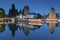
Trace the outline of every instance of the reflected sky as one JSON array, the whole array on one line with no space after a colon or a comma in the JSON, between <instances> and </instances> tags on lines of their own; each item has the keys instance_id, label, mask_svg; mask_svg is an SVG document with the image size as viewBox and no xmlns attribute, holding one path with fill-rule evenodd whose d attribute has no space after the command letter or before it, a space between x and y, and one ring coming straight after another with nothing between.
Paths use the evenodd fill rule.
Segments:
<instances>
[{"instance_id":1,"label":"reflected sky","mask_svg":"<svg viewBox=\"0 0 60 40\"><path fill-rule=\"evenodd\" d=\"M60 32L60 27L58 26L59 27L55 27L55 31L52 35L49 30L49 26L46 24L42 25L40 28L36 28L35 30L25 28L23 31L23 28L21 29L17 26L14 25L13 27L12 24L10 24L9 25L11 25L11 27L9 26L8 25L8 24L5 26L5 30L2 32L0 32L0 36L1 34L0 39L3 40L26 40L24 39L29 40L59 40L60 38L59 39L60 34L59 30ZM30 30L29 31L29 33L27 36L24 32L24 30ZM14 32L12 36L12 31L14 30L15 34L14 35ZM34 27L35 27L35 26L34 25ZM14 29L13 29L13 28L14 28ZM27 32L28 32L28 31L27 31Z\"/></svg>"}]
</instances>

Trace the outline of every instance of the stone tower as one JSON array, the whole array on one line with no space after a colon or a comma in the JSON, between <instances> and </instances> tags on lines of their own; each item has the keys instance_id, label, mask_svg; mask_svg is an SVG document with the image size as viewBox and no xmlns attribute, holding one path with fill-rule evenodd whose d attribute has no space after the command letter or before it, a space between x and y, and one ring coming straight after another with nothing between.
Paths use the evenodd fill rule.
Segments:
<instances>
[{"instance_id":1,"label":"stone tower","mask_svg":"<svg viewBox=\"0 0 60 40\"><path fill-rule=\"evenodd\" d=\"M49 18L51 19L55 19L56 18L55 9L53 7L50 9Z\"/></svg>"},{"instance_id":2,"label":"stone tower","mask_svg":"<svg viewBox=\"0 0 60 40\"><path fill-rule=\"evenodd\" d=\"M23 10L24 14L26 14L30 12L30 10L29 6L25 6Z\"/></svg>"}]
</instances>

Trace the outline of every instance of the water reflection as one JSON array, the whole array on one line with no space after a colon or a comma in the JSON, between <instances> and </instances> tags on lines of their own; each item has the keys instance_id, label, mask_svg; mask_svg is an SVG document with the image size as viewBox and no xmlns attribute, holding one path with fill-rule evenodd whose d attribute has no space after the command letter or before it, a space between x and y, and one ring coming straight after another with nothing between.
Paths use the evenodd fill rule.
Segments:
<instances>
[{"instance_id":1,"label":"water reflection","mask_svg":"<svg viewBox=\"0 0 60 40\"><path fill-rule=\"evenodd\" d=\"M18 27L20 31L22 28L22 30L26 36L28 36L30 32L30 30L35 30L43 26L41 25L35 25L31 24L33 25L29 24L27 23L29 22L23 21L24 22L20 21L21 22L17 21L16 23L12 24L8 24L8 27L11 32L12 37L14 37L16 32L18 29ZM58 23L47 23L49 27L49 31L52 33L54 33L55 29L55 27L56 27L60 24ZM0 32L4 32L5 30L5 25L7 24L0 24Z\"/></svg>"},{"instance_id":2,"label":"water reflection","mask_svg":"<svg viewBox=\"0 0 60 40\"><path fill-rule=\"evenodd\" d=\"M0 24L0 32L4 32L5 30L5 24Z\"/></svg>"},{"instance_id":3,"label":"water reflection","mask_svg":"<svg viewBox=\"0 0 60 40\"><path fill-rule=\"evenodd\" d=\"M25 22L27 21L23 22L19 21L21 22L17 22L17 24L16 24L18 28L23 30L24 34L27 36L28 35L30 31L28 30L36 30L36 29L41 27L41 25L30 25L27 23Z\"/></svg>"},{"instance_id":4,"label":"water reflection","mask_svg":"<svg viewBox=\"0 0 60 40\"><path fill-rule=\"evenodd\" d=\"M12 36L15 36L15 33L18 29L16 25L17 24L8 24L9 29L11 32Z\"/></svg>"}]
</instances>

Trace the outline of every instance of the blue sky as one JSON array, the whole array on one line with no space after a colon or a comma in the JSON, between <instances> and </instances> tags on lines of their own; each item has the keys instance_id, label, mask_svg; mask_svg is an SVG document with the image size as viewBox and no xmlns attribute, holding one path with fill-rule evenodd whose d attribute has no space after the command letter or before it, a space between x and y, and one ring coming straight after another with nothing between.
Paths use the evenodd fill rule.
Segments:
<instances>
[{"instance_id":1,"label":"blue sky","mask_svg":"<svg viewBox=\"0 0 60 40\"><path fill-rule=\"evenodd\" d=\"M60 13L60 0L0 0L0 8L2 8L6 11L6 15L8 13L10 8L11 8L12 3L14 3L16 7L16 9L21 10L19 9L23 9L24 6L27 5L30 7L30 11L33 12L39 13L43 15L45 13L46 15L49 11L51 7L54 7L57 13Z\"/></svg>"}]
</instances>

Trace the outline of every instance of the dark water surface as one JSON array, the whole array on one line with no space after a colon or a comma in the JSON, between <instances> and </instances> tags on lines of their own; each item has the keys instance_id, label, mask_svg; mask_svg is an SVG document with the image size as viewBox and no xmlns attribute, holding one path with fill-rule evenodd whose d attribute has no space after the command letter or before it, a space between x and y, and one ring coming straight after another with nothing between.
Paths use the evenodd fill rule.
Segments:
<instances>
[{"instance_id":1,"label":"dark water surface","mask_svg":"<svg viewBox=\"0 0 60 40\"><path fill-rule=\"evenodd\" d=\"M54 33L50 33L49 28L50 27L46 24L43 25L37 28L36 26L36 28L30 25L31 27L32 28L28 28L24 27L26 28L18 26L14 24L7 24L5 25L0 26L0 40L60 40L60 26L56 27L55 26L55 30Z\"/></svg>"}]
</instances>

